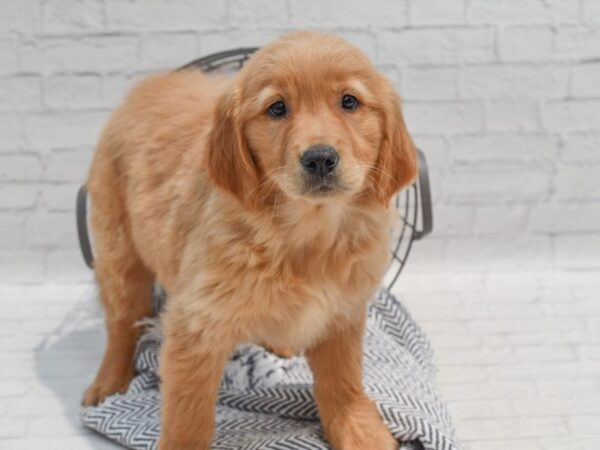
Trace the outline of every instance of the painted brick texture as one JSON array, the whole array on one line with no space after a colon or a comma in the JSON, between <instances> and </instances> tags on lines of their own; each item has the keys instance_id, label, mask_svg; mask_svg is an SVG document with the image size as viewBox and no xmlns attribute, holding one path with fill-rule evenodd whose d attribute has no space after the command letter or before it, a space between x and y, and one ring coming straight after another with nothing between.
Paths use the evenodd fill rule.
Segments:
<instances>
[{"instance_id":1,"label":"painted brick texture","mask_svg":"<svg viewBox=\"0 0 600 450\"><path fill-rule=\"evenodd\" d=\"M406 119L417 143L429 155L436 220L435 233L415 248L412 263L415 270L477 270L482 266L510 271L525 267L579 269L598 266L600 247L600 8L595 0L501 0L391 0L355 1L273 0L269 1L125 0L3 0L0 18L0 254L0 281L12 281L18 268L20 280L47 281L55 276L76 281L86 277L82 263L78 268L73 212L76 188L84 179L96 139L110 111L136 79L147 73L173 68L203 54L240 46L261 45L294 28L314 28L339 33L363 49L393 80L403 97Z\"/></svg>"}]
</instances>

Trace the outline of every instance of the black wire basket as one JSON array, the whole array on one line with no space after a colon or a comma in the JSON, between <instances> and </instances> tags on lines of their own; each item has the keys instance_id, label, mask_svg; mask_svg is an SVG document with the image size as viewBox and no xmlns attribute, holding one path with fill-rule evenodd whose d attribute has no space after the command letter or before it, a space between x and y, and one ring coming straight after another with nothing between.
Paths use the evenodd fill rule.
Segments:
<instances>
[{"instance_id":1,"label":"black wire basket","mask_svg":"<svg viewBox=\"0 0 600 450\"><path fill-rule=\"evenodd\" d=\"M382 284L389 289L393 287L406 263L414 241L421 239L432 231L433 223L430 189L426 160L424 154L418 149L419 171L416 181L397 195L394 202L398 216L397 225L391 231L393 235L390 261ZM258 48L252 47L230 50L216 53L194 60L177 70L199 69L206 72L236 73ZM76 207L77 224L80 247L85 261L89 268L93 268L93 256L88 228L87 207L87 191L84 184L78 192Z\"/></svg>"}]
</instances>

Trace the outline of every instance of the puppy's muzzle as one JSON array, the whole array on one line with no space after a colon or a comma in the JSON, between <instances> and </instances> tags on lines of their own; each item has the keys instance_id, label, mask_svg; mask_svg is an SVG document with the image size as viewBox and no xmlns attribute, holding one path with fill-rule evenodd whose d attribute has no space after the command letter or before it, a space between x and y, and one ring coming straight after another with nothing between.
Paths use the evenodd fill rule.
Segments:
<instances>
[{"instance_id":1,"label":"puppy's muzzle","mask_svg":"<svg viewBox=\"0 0 600 450\"><path fill-rule=\"evenodd\" d=\"M316 145L308 148L300 157L300 162L304 170L310 175L323 177L332 173L338 164L339 158L335 149L329 146L323 145Z\"/></svg>"}]
</instances>

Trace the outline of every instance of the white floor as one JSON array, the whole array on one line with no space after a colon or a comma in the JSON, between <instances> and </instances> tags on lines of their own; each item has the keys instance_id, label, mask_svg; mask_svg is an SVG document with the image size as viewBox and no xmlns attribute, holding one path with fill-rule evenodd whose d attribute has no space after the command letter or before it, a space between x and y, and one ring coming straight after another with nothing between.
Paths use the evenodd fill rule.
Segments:
<instances>
[{"instance_id":1,"label":"white floor","mask_svg":"<svg viewBox=\"0 0 600 450\"><path fill-rule=\"evenodd\" d=\"M600 273L534 273L508 274L447 273L443 274L407 273L401 277L397 292L429 335L435 348L441 390L449 403L459 437L467 450L546 449L598 450L600 438ZM100 357L104 339L100 311L89 283L76 285L0 286L0 450L38 449L77 450L119 448L80 425L77 417L81 393L93 376Z\"/></svg>"}]
</instances>

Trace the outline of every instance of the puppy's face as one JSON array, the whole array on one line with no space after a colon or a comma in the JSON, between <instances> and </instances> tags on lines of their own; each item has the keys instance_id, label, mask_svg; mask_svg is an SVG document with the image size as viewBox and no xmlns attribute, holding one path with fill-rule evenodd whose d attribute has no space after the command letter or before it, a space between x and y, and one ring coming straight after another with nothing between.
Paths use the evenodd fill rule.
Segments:
<instances>
[{"instance_id":1,"label":"puppy's face","mask_svg":"<svg viewBox=\"0 0 600 450\"><path fill-rule=\"evenodd\" d=\"M254 179L244 187L238 186L237 194L246 200L277 192L293 199L301 198L314 203L323 203L338 198L370 193L384 204L402 186L413 178L416 170L415 152L402 120L398 98L389 84L373 67L362 53L341 39L318 33L295 33L266 47L253 56L240 75L237 86L222 101L228 105L224 114L217 116L217 126L229 123L235 130L238 155L244 173L237 173L238 183L244 183L239 177ZM223 139L227 133L223 132L217 138ZM213 139L213 144L219 147L219 142Z\"/></svg>"},{"instance_id":2,"label":"puppy's face","mask_svg":"<svg viewBox=\"0 0 600 450\"><path fill-rule=\"evenodd\" d=\"M287 195L293 198L302 197L314 202L326 201L335 196L350 196L364 189L369 173L377 158L383 135L382 115L370 104L371 94L360 76L339 69L339 62L329 61L322 67L308 67L302 64L290 64L283 61L278 67L276 73L266 84L251 90L242 109L242 115L247 117L244 131L250 150L263 170L265 176Z\"/></svg>"}]
</instances>

